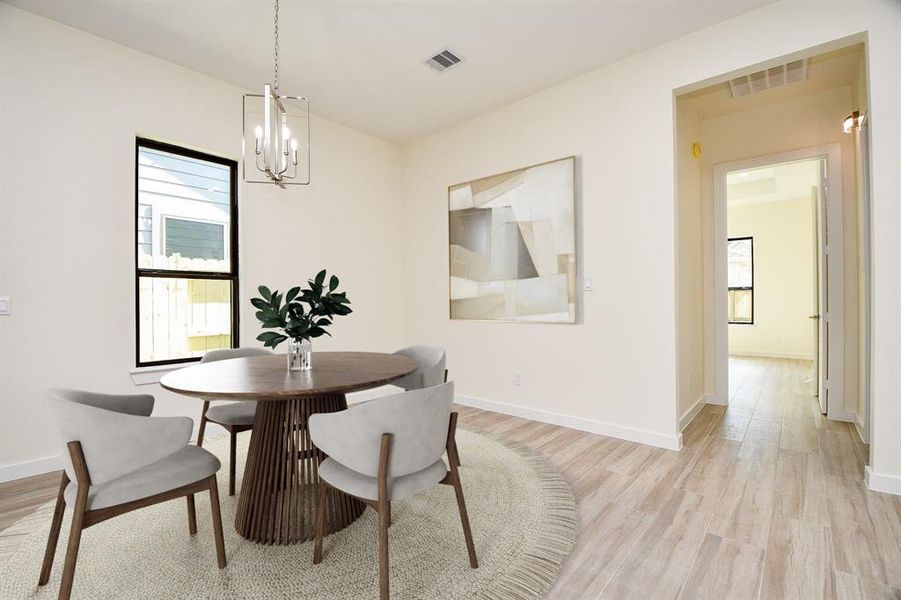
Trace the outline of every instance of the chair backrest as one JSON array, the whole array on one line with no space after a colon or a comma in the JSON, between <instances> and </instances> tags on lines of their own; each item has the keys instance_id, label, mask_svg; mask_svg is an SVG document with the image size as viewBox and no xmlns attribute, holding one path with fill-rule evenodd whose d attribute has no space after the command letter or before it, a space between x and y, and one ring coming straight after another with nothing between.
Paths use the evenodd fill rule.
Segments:
<instances>
[{"instance_id":1,"label":"chair backrest","mask_svg":"<svg viewBox=\"0 0 901 600\"><path fill-rule=\"evenodd\" d=\"M453 382L419 390L415 390L375 399L341 412L313 414L309 419L309 429L312 440L316 446L341 464L364 475L374 477L378 475L381 438L384 433L393 433L388 471L389 477L397 477L422 470L440 459L446 446L451 407L453 400Z\"/></svg>"},{"instance_id":2,"label":"chair backrest","mask_svg":"<svg viewBox=\"0 0 901 600\"><path fill-rule=\"evenodd\" d=\"M396 380L390 383L406 390L413 390L426 388L438 385L444 382L446 358L446 353L443 348L434 346L414 345L397 350L394 354L410 357L417 361L417 370L410 374Z\"/></svg>"},{"instance_id":3,"label":"chair backrest","mask_svg":"<svg viewBox=\"0 0 901 600\"><path fill-rule=\"evenodd\" d=\"M251 347L243 347L245 348L222 349L210 350L201 358L201 363L205 363L229 359L272 354L271 352L263 348Z\"/></svg>"},{"instance_id":4,"label":"chair backrest","mask_svg":"<svg viewBox=\"0 0 901 600\"><path fill-rule=\"evenodd\" d=\"M57 427L67 474L72 481L77 479L66 444L72 441L80 442L89 473L93 484L100 484L136 470L184 448L190 438L193 426L192 419L185 417L149 417L155 399L149 395L110 395L70 389L50 390L48 404Z\"/></svg>"}]
</instances>

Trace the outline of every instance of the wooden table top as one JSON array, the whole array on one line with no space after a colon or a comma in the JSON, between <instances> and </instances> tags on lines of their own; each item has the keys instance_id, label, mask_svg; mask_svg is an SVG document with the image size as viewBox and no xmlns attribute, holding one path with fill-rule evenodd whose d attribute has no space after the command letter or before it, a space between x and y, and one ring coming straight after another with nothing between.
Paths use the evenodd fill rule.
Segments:
<instances>
[{"instance_id":1,"label":"wooden table top","mask_svg":"<svg viewBox=\"0 0 901 600\"><path fill-rule=\"evenodd\" d=\"M272 401L334 393L343 393L378 387L415 371L417 364L414 359L392 354L361 352L313 352L311 371L288 371L285 354L238 358L211 362L187 367L164 375L159 382L163 388L180 394L208 399L246 399Z\"/></svg>"}]
</instances>

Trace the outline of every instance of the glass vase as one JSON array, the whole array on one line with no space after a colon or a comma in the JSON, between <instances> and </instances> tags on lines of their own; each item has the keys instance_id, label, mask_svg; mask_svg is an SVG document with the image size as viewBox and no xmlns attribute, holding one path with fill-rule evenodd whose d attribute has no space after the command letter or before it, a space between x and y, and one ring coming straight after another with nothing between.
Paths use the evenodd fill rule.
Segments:
<instances>
[{"instance_id":1,"label":"glass vase","mask_svg":"<svg viewBox=\"0 0 901 600\"><path fill-rule=\"evenodd\" d=\"M289 371L307 371L311 369L312 365L312 345L309 339L304 339L298 340L292 339L288 339L288 346L287 363Z\"/></svg>"}]
</instances>

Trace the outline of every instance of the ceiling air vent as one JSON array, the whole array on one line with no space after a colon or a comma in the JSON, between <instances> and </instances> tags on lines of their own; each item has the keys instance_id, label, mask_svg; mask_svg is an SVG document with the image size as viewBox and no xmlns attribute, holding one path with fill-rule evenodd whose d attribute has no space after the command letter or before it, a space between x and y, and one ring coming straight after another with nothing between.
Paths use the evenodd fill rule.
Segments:
<instances>
[{"instance_id":1,"label":"ceiling air vent","mask_svg":"<svg viewBox=\"0 0 901 600\"><path fill-rule=\"evenodd\" d=\"M460 63L461 59L448 49L446 49L425 60L425 64L438 72L443 72Z\"/></svg>"},{"instance_id":2,"label":"ceiling air vent","mask_svg":"<svg viewBox=\"0 0 901 600\"><path fill-rule=\"evenodd\" d=\"M755 94L791 83L807 80L807 58L784 64L733 79L728 82L731 94L733 98Z\"/></svg>"}]
</instances>

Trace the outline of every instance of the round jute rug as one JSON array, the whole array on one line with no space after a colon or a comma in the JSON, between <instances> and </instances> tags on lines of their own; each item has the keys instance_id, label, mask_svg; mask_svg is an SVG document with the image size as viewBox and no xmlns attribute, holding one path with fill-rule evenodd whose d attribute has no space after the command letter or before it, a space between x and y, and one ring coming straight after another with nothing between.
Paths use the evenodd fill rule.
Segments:
<instances>
[{"instance_id":1,"label":"round jute rug","mask_svg":"<svg viewBox=\"0 0 901 600\"><path fill-rule=\"evenodd\" d=\"M539 454L523 446L460 429L457 440L462 462L461 476L480 566L471 570L452 488L440 485L393 505L390 535L390 579L392 598L430 600L472 598L523 600L540 597L556 579L560 565L573 547L575 536L575 510L572 490L560 474ZM285 547L257 545L238 536L233 526L237 497L228 497L226 468L218 474L228 567L221 571L216 566L208 495L197 495L198 535L188 536L185 500L170 501L121 516L87 529L83 534L72 598L284 598L361 600L378 597L376 514L369 508L353 525L325 539L323 563L312 565L312 542ZM0 534L0 598L52 598L57 595L71 512L67 511L51 580L40 589L36 586L53 507L52 503ZM228 443L225 437L210 441L208 447L226 466ZM239 475L242 471L249 435L239 436Z\"/></svg>"}]
</instances>

